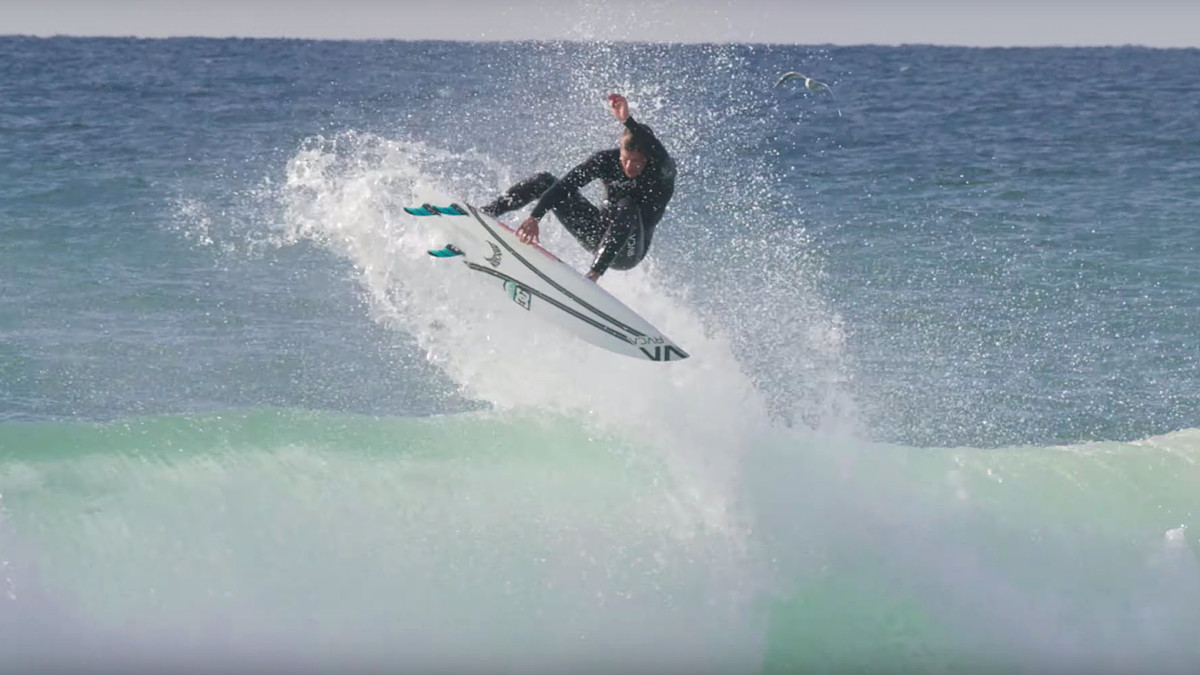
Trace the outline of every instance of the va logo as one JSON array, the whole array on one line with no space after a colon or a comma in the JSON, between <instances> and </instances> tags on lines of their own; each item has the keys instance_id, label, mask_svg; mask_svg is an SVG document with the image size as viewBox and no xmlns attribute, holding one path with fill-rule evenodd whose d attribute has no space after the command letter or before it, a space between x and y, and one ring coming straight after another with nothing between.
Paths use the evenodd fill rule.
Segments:
<instances>
[{"instance_id":1,"label":"va logo","mask_svg":"<svg viewBox=\"0 0 1200 675\"><path fill-rule=\"evenodd\" d=\"M659 345L654 347L653 352L644 347L639 348L651 361L671 361L673 356L680 358L687 358L688 355L672 345L663 346Z\"/></svg>"},{"instance_id":2,"label":"va logo","mask_svg":"<svg viewBox=\"0 0 1200 675\"><path fill-rule=\"evenodd\" d=\"M488 245L492 248L493 256L484 259L494 267L498 267L501 263L502 258L500 249L492 242L488 241Z\"/></svg>"}]
</instances>

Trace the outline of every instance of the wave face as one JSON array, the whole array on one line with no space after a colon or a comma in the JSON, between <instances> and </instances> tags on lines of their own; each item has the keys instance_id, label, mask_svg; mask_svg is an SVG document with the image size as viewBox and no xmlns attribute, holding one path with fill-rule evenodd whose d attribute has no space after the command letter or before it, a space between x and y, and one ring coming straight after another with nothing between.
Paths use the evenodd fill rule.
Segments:
<instances>
[{"instance_id":1,"label":"wave face","mask_svg":"<svg viewBox=\"0 0 1200 675\"><path fill-rule=\"evenodd\" d=\"M219 416L150 418L103 425L75 423L5 424L0 485L4 498L4 646L9 658L76 667L184 667L194 662L232 670L254 664L308 670L447 667L541 672L565 668L722 672L865 669L1060 668L1185 672L1198 656L1187 636L1198 619L1198 553L1193 528L1200 431L1190 430L1138 442L986 451L877 446L776 431L739 446L745 461L725 523L699 510L696 485L683 482L649 440L600 431L570 416L483 413L419 418L384 418L263 408Z\"/></svg>"},{"instance_id":2,"label":"wave face","mask_svg":"<svg viewBox=\"0 0 1200 675\"><path fill-rule=\"evenodd\" d=\"M105 664L113 656L147 665L184 666L197 657L231 669L258 662L289 668L459 667L472 671L556 670L579 662L616 670L746 663L753 640L744 621L750 589L741 573L745 557L722 535L709 533L681 514L686 510L663 486L668 472L642 458L645 448L618 438L599 436L569 419L487 415L377 419L358 416L264 409L229 415L155 418L102 426L61 424L6 425L6 452L13 444L37 459L5 459L0 473L5 503L23 507L5 514L6 543L17 547L7 565L6 654L68 657L67 665Z\"/></svg>"},{"instance_id":3,"label":"wave face","mask_svg":"<svg viewBox=\"0 0 1200 675\"><path fill-rule=\"evenodd\" d=\"M0 669L151 671L800 672L1195 672L1200 609L1198 329L1200 277L1190 212L1199 153L1187 127L1200 93L1177 84L1197 67L1195 50L818 48L752 45L1 39L0 58L11 67L0 123L12 149L0 162L0 653ZM529 172L563 172L619 135L602 96L622 90L680 162L679 189L645 263L601 282L694 355L683 363L649 364L618 357L528 321L459 266L424 254L445 241L401 207L427 201L485 201ZM550 218L542 242L579 268L589 260ZM773 84L779 72L799 69L834 84L836 95ZM1017 86L1031 72L1058 72L1056 91ZM1155 97L1129 96L1126 81L1145 82Z\"/></svg>"}]
</instances>

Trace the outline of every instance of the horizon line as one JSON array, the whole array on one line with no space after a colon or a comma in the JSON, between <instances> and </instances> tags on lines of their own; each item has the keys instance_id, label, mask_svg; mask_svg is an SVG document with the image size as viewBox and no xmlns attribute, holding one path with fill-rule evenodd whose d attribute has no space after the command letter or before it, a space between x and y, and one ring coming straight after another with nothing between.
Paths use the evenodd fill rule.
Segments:
<instances>
[{"instance_id":1,"label":"horizon line","mask_svg":"<svg viewBox=\"0 0 1200 675\"><path fill-rule=\"evenodd\" d=\"M552 38L491 38L481 37L477 39L382 37L321 37L286 35L187 34L140 35L135 33L0 33L0 39L22 38L29 39L116 39L152 41L159 40L244 40L322 42L389 42L486 44L562 44L614 44L682 46L687 45L705 46L728 45L775 47L817 47L821 48L884 47L917 47L979 49L1102 49L1125 48L1155 50L1199 50L1200 46L1184 45L1154 45L1133 42L1123 43L1028 43L983 44L916 42L837 42L816 43L722 40L682 40L660 41L629 39L584 39L572 37Z\"/></svg>"}]
</instances>

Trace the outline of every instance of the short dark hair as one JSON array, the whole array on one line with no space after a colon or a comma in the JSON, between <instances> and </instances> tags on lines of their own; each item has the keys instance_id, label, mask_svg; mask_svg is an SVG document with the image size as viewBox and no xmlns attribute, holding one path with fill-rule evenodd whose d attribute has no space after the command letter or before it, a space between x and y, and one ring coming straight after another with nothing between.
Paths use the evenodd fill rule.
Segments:
<instances>
[{"instance_id":1,"label":"short dark hair","mask_svg":"<svg viewBox=\"0 0 1200 675\"><path fill-rule=\"evenodd\" d=\"M645 150L628 128L626 128L621 135L620 147L626 150L645 154Z\"/></svg>"}]
</instances>

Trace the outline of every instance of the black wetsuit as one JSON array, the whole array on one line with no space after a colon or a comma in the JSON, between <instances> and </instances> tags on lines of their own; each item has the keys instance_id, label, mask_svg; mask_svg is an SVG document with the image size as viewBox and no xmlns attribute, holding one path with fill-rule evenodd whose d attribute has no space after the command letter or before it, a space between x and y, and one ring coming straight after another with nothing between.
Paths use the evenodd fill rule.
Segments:
<instances>
[{"instance_id":1,"label":"black wetsuit","mask_svg":"<svg viewBox=\"0 0 1200 675\"><path fill-rule=\"evenodd\" d=\"M609 268L620 270L630 269L643 259L649 247L653 232L673 194L676 170L674 162L650 129L629 117L625 123L637 147L641 148L647 159L645 167L635 179L626 176L620 164L620 149L598 151L559 180L549 173L540 173L515 185L482 210L495 216L517 209L538 198L531 215L539 219L548 211L553 211L563 225L581 245L596 255L590 272L602 274ZM580 188L596 179L602 180L605 190L603 205L599 209L580 194Z\"/></svg>"}]
</instances>

